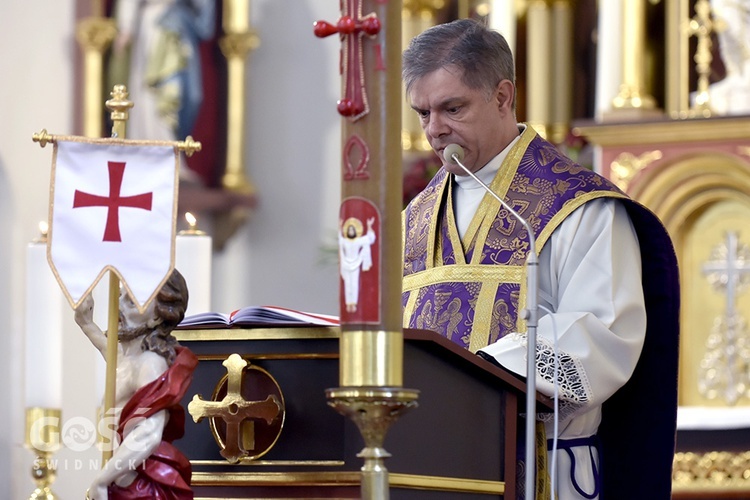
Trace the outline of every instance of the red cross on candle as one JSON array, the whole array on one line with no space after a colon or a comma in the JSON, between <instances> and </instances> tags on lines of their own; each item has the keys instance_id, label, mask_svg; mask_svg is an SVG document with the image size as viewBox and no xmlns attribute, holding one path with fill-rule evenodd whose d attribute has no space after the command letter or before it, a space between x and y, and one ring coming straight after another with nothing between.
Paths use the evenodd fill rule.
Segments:
<instances>
[{"instance_id":1,"label":"red cross on candle","mask_svg":"<svg viewBox=\"0 0 750 500\"><path fill-rule=\"evenodd\" d=\"M347 117L355 121L368 113L369 109L366 96L362 49L362 37L366 34L370 36L376 35L381 30L381 23L374 12L362 18L362 0L347 0L344 7L344 14L340 17L335 26L325 21L318 21L314 23L314 31L315 35L322 38L337 33L347 41L343 48L342 65L342 71L345 75L344 82L344 97L336 103L338 111L342 116Z\"/></svg>"},{"instance_id":2,"label":"red cross on candle","mask_svg":"<svg viewBox=\"0 0 750 500\"><path fill-rule=\"evenodd\" d=\"M120 162L108 161L109 177L109 196L101 196L75 190L73 208L92 207L98 206L107 207L107 217L104 234L103 241L121 242L119 223L119 207L127 207L151 210L153 193L147 193L130 196L120 196L126 162Z\"/></svg>"}]
</instances>

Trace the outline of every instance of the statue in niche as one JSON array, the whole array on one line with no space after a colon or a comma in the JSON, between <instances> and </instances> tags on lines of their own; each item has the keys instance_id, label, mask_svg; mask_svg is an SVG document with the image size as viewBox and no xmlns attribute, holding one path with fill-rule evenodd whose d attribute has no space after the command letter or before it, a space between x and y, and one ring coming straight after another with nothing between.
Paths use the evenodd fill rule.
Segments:
<instances>
[{"instance_id":1,"label":"statue in niche","mask_svg":"<svg viewBox=\"0 0 750 500\"><path fill-rule=\"evenodd\" d=\"M135 104L128 121L128 139L182 140L191 135L203 144L202 152L188 159L182 154L180 176L179 213L191 212L203 221L214 219L217 227L209 228L216 248L221 249L237 228L224 226L244 223L247 214L257 206L257 196L252 192L227 188L221 185L221 170L225 157L225 111L218 103L227 92L222 86L223 60L218 54L217 32L220 10L218 0L162 0L145 2L141 0L113 0L109 9L117 25L118 33L113 43L109 61L108 75L111 85L121 83L127 85L130 100Z\"/></svg>"},{"instance_id":2,"label":"statue in niche","mask_svg":"<svg viewBox=\"0 0 750 500\"><path fill-rule=\"evenodd\" d=\"M175 269L143 313L139 311L129 294L123 288L119 302L119 317L115 415L104 415L113 419L117 430L116 443L104 443L115 447L111 458L99 472L87 492L87 498L96 500L149 498L160 499L192 499L190 462L171 442L183 436L185 415L180 403L191 382L197 359L189 349L180 346L171 333L184 317L188 299L188 292L184 277ZM75 320L94 346L105 356L107 346L107 336L93 321L93 298L89 294L75 310Z\"/></svg>"},{"instance_id":3,"label":"statue in niche","mask_svg":"<svg viewBox=\"0 0 750 500\"><path fill-rule=\"evenodd\" d=\"M119 31L113 45L110 66L110 78L126 84L135 107L129 118L128 126L130 139L169 140L181 140L192 133L203 99L202 62L199 47L201 42L212 38L215 30L216 0L170 0L151 2L136 0L116 0L114 15Z\"/></svg>"}]
</instances>

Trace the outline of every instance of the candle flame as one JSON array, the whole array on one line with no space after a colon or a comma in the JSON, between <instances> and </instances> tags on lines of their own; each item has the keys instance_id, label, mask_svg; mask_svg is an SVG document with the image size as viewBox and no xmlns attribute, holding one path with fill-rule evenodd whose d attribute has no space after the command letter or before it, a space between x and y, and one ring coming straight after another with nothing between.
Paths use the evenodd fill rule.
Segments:
<instances>
[{"instance_id":1,"label":"candle flame","mask_svg":"<svg viewBox=\"0 0 750 500\"><path fill-rule=\"evenodd\" d=\"M40 221L38 224L38 229L39 233L36 237L32 239L32 243L39 244L47 244L48 240L48 229L49 229L47 221Z\"/></svg>"},{"instance_id":2,"label":"candle flame","mask_svg":"<svg viewBox=\"0 0 750 500\"><path fill-rule=\"evenodd\" d=\"M191 213L190 212L186 212L185 214L185 218L189 225L191 229L195 229L195 228L197 224L197 220L195 216Z\"/></svg>"}]
</instances>

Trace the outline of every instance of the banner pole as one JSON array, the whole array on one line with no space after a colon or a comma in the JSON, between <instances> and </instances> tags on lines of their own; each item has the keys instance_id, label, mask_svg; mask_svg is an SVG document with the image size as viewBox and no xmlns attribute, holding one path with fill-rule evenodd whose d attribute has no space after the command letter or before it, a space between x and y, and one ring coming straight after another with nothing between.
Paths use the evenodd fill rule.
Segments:
<instances>
[{"instance_id":1,"label":"banner pole","mask_svg":"<svg viewBox=\"0 0 750 500\"><path fill-rule=\"evenodd\" d=\"M119 306L120 282L116 272L109 270L109 300L106 357L106 376L103 413L103 418L110 418L114 416L116 400L116 379L118 344ZM112 127L112 137L124 139L126 135L126 126L128 118L128 110L133 107L133 103L127 99L128 93L125 85L115 85L111 94L112 98L105 102L107 109L111 111ZM115 443L115 437L116 429L107 424L105 432L109 434L103 436L102 461L103 468L112 456Z\"/></svg>"},{"instance_id":2,"label":"banner pole","mask_svg":"<svg viewBox=\"0 0 750 500\"><path fill-rule=\"evenodd\" d=\"M119 298L119 290L120 286L119 279L114 272L109 271L109 300L106 357L106 375L103 418L110 418L114 416L113 410L116 403L116 377L118 342ZM106 465L107 461L112 457L115 440L115 430L111 425L107 425L104 430L108 435L104 436L102 454L102 466ZM112 336L110 332L116 333Z\"/></svg>"}]
</instances>

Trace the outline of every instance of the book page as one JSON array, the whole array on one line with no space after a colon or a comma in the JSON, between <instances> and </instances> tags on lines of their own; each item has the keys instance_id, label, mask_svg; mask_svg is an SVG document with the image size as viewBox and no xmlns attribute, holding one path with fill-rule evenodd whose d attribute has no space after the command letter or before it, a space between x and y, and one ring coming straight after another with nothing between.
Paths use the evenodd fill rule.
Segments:
<instances>
[{"instance_id":1,"label":"book page","mask_svg":"<svg viewBox=\"0 0 750 500\"><path fill-rule=\"evenodd\" d=\"M185 317L177 328L218 328L278 325L289 325L302 326L306 325L339 326L339 321L337 316L299 311L278 306L248 306L236 310L228 314L216 312L206 312Z\"/></svg>"}]
</instances>

